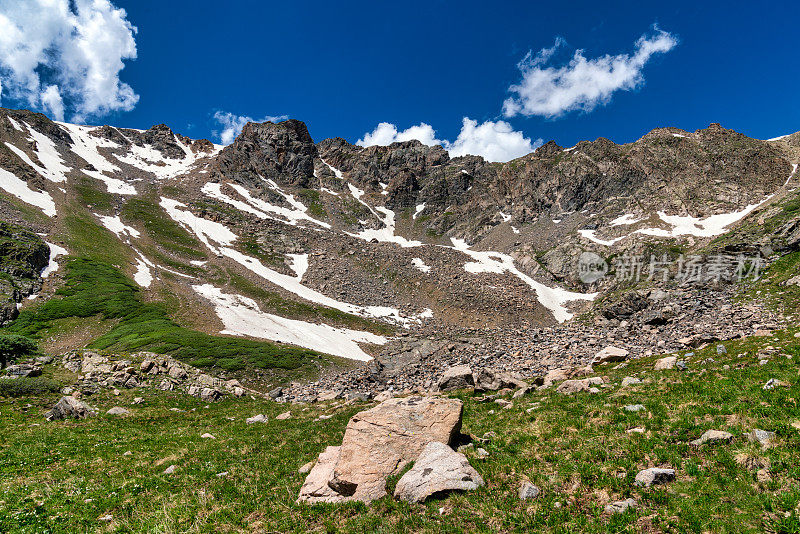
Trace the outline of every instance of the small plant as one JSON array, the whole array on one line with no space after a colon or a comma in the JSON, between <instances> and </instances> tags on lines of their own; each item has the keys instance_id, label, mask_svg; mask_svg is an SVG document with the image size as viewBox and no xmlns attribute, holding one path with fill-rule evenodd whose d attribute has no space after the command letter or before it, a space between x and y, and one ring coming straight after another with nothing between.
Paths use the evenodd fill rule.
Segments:
<instances>
[{"instance_id":1,"label":"small plant","mask_svg":"<svg viewBox=\"0 0 800 534\"><path fill-rule=\"evenodd\" d=\"M28 356L37 353L38 349L37 345L35 341L25 336L16 334L0 334L0 368L5 368L8 363L22 357Z\"/></svg>"}]
</instances>

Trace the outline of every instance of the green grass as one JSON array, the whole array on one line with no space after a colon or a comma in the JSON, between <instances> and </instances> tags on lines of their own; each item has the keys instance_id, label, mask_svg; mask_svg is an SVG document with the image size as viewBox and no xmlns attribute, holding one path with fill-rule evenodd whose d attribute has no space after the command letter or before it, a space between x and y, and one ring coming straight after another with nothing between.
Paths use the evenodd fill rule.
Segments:
<instances>
[{"instance_id":1,"label":"green grass","mask_svg":"<svg viewBox=\"0 0 800 534\"><path fill-rule=\"evenodd\" d=\"M0 399L0 532L75 532L105 530L125 532L419 532L442 533L477 532L799 532L797 504L800 499L800 419L797 359L800 351L793 329L768 337L725 342L728 353L719 357L713 345L688 357L690 372L652 371L655 357L632 361L626 369L597 368L616 386L594 394L559 395L551 389L531 393L506 410L491 402L481 402L468 391L454 394L465 402L463 431L477 438L492 430L498 437L478 444L490 453L485 461L466 453L487 484L477 491L439 496L422 505L409 505L386 497L371 504L297 506L294 501L304 478L296 471L329 445L339 444L349 417L367 406L343 403L291 406L246 398L210 404L188 396L152 389L126 390L117 398L106 389L87 399L101 414L86 421L45 422L42 415L58 398L58 394L42 394L21 399ZM665 465L677 470L676 482L645 490L632 485L638 469ZM736 436L732 444L694 448L687 443L709 429L727 430ZM777 446L764 451L741 436L754 427L777 432ZM634 496L640 507L619 517L603 514L603 503ZM520 503L516 491L525 477L543 489L539 499ZM46 367L47 379L70 383L74 378L58 366ZM129 407L131 416L120 418L103 415L114 405ZM246 425L244 419L260 412L270 417L266 425ZM791 388L761 389L770 377L792 383ZM780 349L763 366L757 363L766 344ZM645 383L621 389L618 383L625 376L638 375ZM766 465L766 479L759 480L747 461ZM621 407L641 402L646 412L626 413ZM277 422L274 415L291 409L292 419ZM146 398L143 405L130 405L134 395ZM313 421L322 413L334 415L330 420ZM175 464L175 474L163 475L164 468ZM636 426L645 429L641 435L626 432ZM215 435L215 440L199 438L205 431ZM110 524L98 520L107 514L113 518Z\"/></svg>"},{"instance_id":2,"label":"green grass","mask_svg":"<svg viewBox=\"0 0 800 534\"><path fill-rule=\"evenodd\" d=\"M70 260L65 267L65 285L57 291L56 296L37 308L23 311L15 322L7 328L7 332L35 336L50 327L54 321L74 317L101 317L105 320L116 319L114 326L90 344L91 348L130 352L144 350L173 355L194 365L205 367L215 366L233 370L249 367L296 370L310 365L323 356L314 351L262 342L206 334L182 327L171 320L163 306L153 303L143 303L137 286L113 266L94 260L81 258Z\"/></svg>"},{"instance_id":3,"label":"green grass","mask_svg":"<svg viewBox=\"0 0 800 534\"><path fill-rule=\"evenodd\" d=\"M131 250L112 233L97 223L93 216L86 212L84 208L73 205L65 207L64 223L66 231L65 239L71 252L75 255L93 259L113 265L120 266L127 262L131 254Z\"/></svg>"},{"instance_id":4,"label":"green grass","mask_svg":"<svg viewBox=\"0 0 800 534\"><path fill-rule=\"evenodd\" d=\"M143 225L146 233L152 240L165 250L183 256L193 259L204 259L205 253L201 244L182 227L171 219L154 200L143 198L132 198L124 205L121 214L123 219L138 226Z\"/></svg>"}]
</instances>

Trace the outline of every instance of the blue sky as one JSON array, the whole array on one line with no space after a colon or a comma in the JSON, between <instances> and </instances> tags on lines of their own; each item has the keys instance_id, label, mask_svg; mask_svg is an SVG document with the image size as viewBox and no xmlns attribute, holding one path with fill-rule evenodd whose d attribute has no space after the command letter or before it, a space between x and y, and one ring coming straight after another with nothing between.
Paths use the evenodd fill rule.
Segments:
<instances>
[{"instance_id":1,"label":"blue sky","mask_svg":"<svg viewBox=\"0 0 800 534\"><path fill-rule=\"evenodd\" d=\"M435 139L456 142L466 116L480 124L505 121L518 136L509 142L553 140L564 146L603 135L617 142L630 142L657 126L675 126L692 131L716 122L762 139L800 130L800 105L797 98L800 69L796 26L800 16L800 3L704 2L450 2L330 2L186 1L112 0L100 23L91 16L89 0L74 0L73 7L84 5L83 22L66 12L51 19L55 29L77 23L102 35L106 24L111 39L92 42L103 50L82 59L91 68L111 70L121 84L112 89L87 87L74 72L58 76L59 68L69 71L75 46L55 31L50 44L66 49L61 61L35 67L38 85L31 94L19 87L30 81L23 70L36 61L12 56L14 43L0 42L0 104L6 107L37 107L51 114L62 106L65 119L141 128L162 122L191 137L209 137L218 142L222 127L214 117L216 112L256 118L287 116L305 121L316 141L339 135L354 143L386 121L401 131L424 122L435 130ZM534 55L561 43L546 60L530 66L540 74L569 67L577 48L589 63L607 55L624 55L633 62L640 36L655 42L662 31L676 43L633 67L637 71L628 85L614 89L614 81L591 78L569 82L571 91L593 93L579 84L612 83L608 95L554 113L558 98L548 114L534 105L529 114L503 112L510 88L524 79L519 64L530 50ZM19 29L20 43L43 33L35 9L45 0L0 0L0 15ZM534 84L525 99L542 99L548 87ZM126 23L138 29L125 36ZM126 10L123 20L114 7Z\"/></svg>"}]
</instances>

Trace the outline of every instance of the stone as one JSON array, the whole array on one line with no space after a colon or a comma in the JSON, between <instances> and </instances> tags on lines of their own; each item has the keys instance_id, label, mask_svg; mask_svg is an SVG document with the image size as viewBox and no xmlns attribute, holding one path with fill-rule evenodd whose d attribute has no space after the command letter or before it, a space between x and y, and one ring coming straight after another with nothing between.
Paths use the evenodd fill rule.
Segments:
<instances>
[{"instance_id":1,"label":"stone","mask_svg":"<svg viewBox=\"0 0 800 534\"><path fill-rule=\"evenodd\" d=\"M599 377L591 377L591 378L567 380L563 382L556 388L556 392L569 395L575 393L583 391L590 391L593 386L601 385L605 382L603 378Z\"/></svg>"},{"instance_id":2,"label":"stone","mask_svg":"<svg viewBox=\"0 0 800 534\"><path fill-rule=\"evenodd\" d=\"M140 370L142 373L146 373L150 371L154 366L155 364L152 360L146 359L144 359L140 364Z\"/></svg>"},{"instance_id":3,"label":"stone","mask_svg":"<svg viewBox=\"0 0 800 534\"><path fill-rule=\"evenodd\" d=\"M286 420L292 417L290 412L285 412L276 416L276 420Z\"/></svg>"},{"instance_id":4,"label":"stone","mask_svg":"<svg viewBox=\"0 0 800 534\"><path fill-rule=\"evenodd\" d=\"M394 495L398 499L413 503L423 503L430 495L446 491L464 491L473 490L484 485L483 479L471 465L464 455L455 451L443 442L433 441L427 444L416 460L413 467L401 477L397 484Z\"/></svg>"},{"instance_id":5,"label":"stone","mask_svg":"<svg viewBox=\"0 0 800 534\"><path fill-rule=\"evenodd\" d=\"M42 369L33 365L27 364L16 364L14 365L9 365L6 369L6 373L8 376L19 377L37 377L42 375Z\"/></svg>"},{"instance_id":6,"label":"stone","mask_svg":"<svg viewBox=\"0 0 800 534\"><path fill-rule=\"evenodd\" d=\"M311 469L302 486L297 501L299 503L307 503L311 504L325 502L342 502L350 499L339 494L330 487L329 483L332 479L335 466L339 458L341 446L330 446L320 453L316 462Z\"/></svg>"},{"instance_id":7,"label":"stone","mask_svg":"<svg viewBox=\"0 0 800 534\"><path fill-rule=\"evenodd\" d=\"M127 409L120 407L115 406L110 409L105 413L108 415L115 415L119 416L126 415L130 413Z\"/></svg>"},{"instance_id":8,"label":"stone","mask_svg":"<svg viewBox=\"0 0 800 534\"><path fill-rule=\"evenodd\" d=\"M252 417L246 419L246 424L265 423L269 422L268 421L268 417L262 414L259 414Z\"/></svg>"},{"instance_id":9,"label":"stone","mask_svg":"<svg viewBox=\"0 0 800 534\"><path fill-rule=\"evenodd\" d=\"M305 474L309 473L314 466L316 462L312 461L305 464L298 469L298 473L301 474Z\"/></svg>"},{"instance_id":10,"label":"stone","mask_svg":"<svg viewBox=\"0 0 800 534\"><path fill-rule=\"evenodd\" d=\"M674 369L677 362L677 357L671 356L657 360L654 367L655 370L667 370Z\"/></svg>"},{"instance_id":11,"label":"stone","mask_svg":"<svg viewBox=\"0 0 800 534\"><path fill-rule=\"evenodd\" d=\"M625 361L628 357L630 353L628 350L612 346L609 346L596 353L592 361L592 365L599 365L607 363L620 362Z\"/></svg>"},{"instance_id":12,"label":"stone","mask_svg":"<svg viewBox=\"0 0 800 534\"><path fill-rule=\"evenodd\" d=\"M755 429L750 432L746 434L748 440L755 443L759 443L765 449L773 445L773 442L776 435L775 432L768 431L759 429Z\"/></svg>"},{"instance_id":13,"label":"stone","mask_svg":"<svg viewBox=\"0 0 800 534\"><path fill-rule=\"evenodd\" d=\"M633 498L629 498L621 501L617 501L607 504L605 507L605 512L609 514L618 514L623 513L630 509L635 509L638 503Z\"/></svg>"},{"instance_id":14,"label":"stone","mask_svg":"<svg viewBox=\"0 0 800 534\"><path fill-rule=\"evenodd\" d=\"M283 393L283 389L281 387L277 387L272 390L268 394L270 398L275 399L281 397Z\"/></svg>"},{"instance_id":15,"label":"stone","mask_svg":"<svg viewBox=\"0 0 800 534\"><path fill-rule=\"evenodd\" d=\"M350 496L366 502L379 498L386 494L385 485L387 476L398 473L411 461L415 461L428 443L436 441L448 444L452 442L460 430L463 406L460 400L434 397L411 397L388 400L368 410L360 412L352 417L347 426L330 486L343 496Z\"/></svg>"},{"instance_id":16,"label":"stone","mask_svg":"<svg viewBox=\"0 0 800 534\"><path fill-rule=\"evenodd\" d=\"M518 492L519 500L528 500L537 498L541 494L541 490L535 485L529 481L525 480L521 482Z\"/></svg>"},{"instance_id":17,"label":"stone","mask_svg":"<svg viewBox=\"0 0 800 534\"><path fill-rule=\"evenodd\" d=\"M457 365L446 370L439 379L437 386L439 391L449 391L459 389L464 389L475 385L472 370L468 365Z\"/></svg>"},{"instance_id":18,"label":"stone","mask_svg":"<svg viewBox=\"0 0 800 534\"><path fill-rule=\"evenodd\" d=\"M45 414L45 418L49 421L58 420L62 420L68 418L84 419L96 415L95 411L85 403L71 396L63 396L52 409Z\"/></svg>"},{"instance_id":19,"label":"stone","mask_svg":"<svg viewBox=\"0 0 800 534\"><path fill-rule=\"evenodd\" d=\"M641 404L636 404L634 405L628 405L624 406L624 410L630 412L637 412L646 410L646 407Z\"/></svg>"},{"instance_id":20,"label":"stone","mask_svg":"<svg viewBox=\"0 0 800 534\"><path fill-rule=\"evenodd\" d=\"M675 368L680 371L687 371L688 369L688 365L685 361L681 360L680 360L675 363Z\"/></svg>"},{"instance_id":21,"label":"stone","mask_svg":"<svg viewBox=\"0 0 800 534\"><path fill-rule=\"evenodd\" d=\"M179 380L185 379L188 375L186 371L179 365L174 364L169 368L168 373L170 377Z\"/></svg>"},{"instance_id":22,"label":"stone","mask_svg":"<svg viewBox=\"0 0 800 534\"><path fill-rule=\"evenodd\" d=\"M244 396L246 392L245 389L239 386L235 386L232 391L233 395L238 398L240 398Z\"/></svg>"},{"instance_id":23,"label":"stone","mask_svg":"<svg viewBox=\"0 0 800 534\"><path fill-rule=\"evenodd\" d=\"M515 374L506 372L487 369L482 369L473 374L474 386L476 391L496 391L507 388L512 389L526 387L529 385Z\"/></svg>"},{"instance_id":24,"label":"stone","mask_svg":"<svg viewBox=\"0 0 800 534\"><path fill-rule=\"evenodd\" d=\"M200 437L204 439L217 439L212 434L208 433L205 433L200 436Z\"/></svg>"},{"instance_id":25,"label":"stone","mask_svg":"<svg viewBox=\"0 0 800 534\"><path fill-rule=\"evenodd\" d=\"M135 397L132 402L132 404L137 405L141 404L144 402L144 398L140 397Z\"/></svg>"},{"instance_id":26,"label":"stone","mask_svg":"<svg viewBox=\"0 0 800 534\"><path fill-rule=\"evenodd\" d=\"M165 469L163 473L166 474L173 474L175 471L176 470L176 466L175 465L171 465Z\"/></svg>"},{"instance_id":27,"label":"stone","mask_svg":"<svg viewBox=\"0 0 800 534\"><path fill-rule=\"evenodd\" d=\"M727 354L727 350L725 346L723 345L717 345L716 350L716 352L718 355L722 355Z\"/></svg>"},{"instance_id":28,"label":"stone","mask_svg":"<svg viewBox=\"0 0 800 534\"><path fill-rule=\"evenodd\" d=\"M778 379L770 378L764 385L762 389L765 390L770 390L776 387L790 387L790 384L787 383Z\"/></svg>"},{"instance_id":29,"label":"stone","mask_svg":"<svg viewBox=\"0 0 800 534\"><path fill-rule=\"evenodd\" d=\"M642 382L639 378L633 377L628 376L628 377L623 378L621 385L623 387L625 387L633 385L641 384Z\"/></svg>"},{"instance_id":30,"label":"stone","mask_svg":"<svg viewBox=\"0 0 800 534\"><path fill-rule=\"evenodd\" d=\"M488 457L489 455L488 451L482 448L477 448L475 452L476 452L476 456L480 459L484 459Z\"/></svg>"},{"instance_id":31,"label":"stone","mask_svg":"<svg viewBox=\"0 0 800 534\"><path fill-rule=\"evenodd\" d=\"M566 380L569 378L569 370L567 369L559 368L548 371L544 377L543 382L543 387L550 387L553 383Z\"/></svg>"},{"instance_id":32,"label":"stone","mask_svg":"<svg viewBox=\"0 0 800 534\"><path fill-rule=\"evenodd\" d=\"M675 478L675 469L652 468L648 468L637 473L634 484L638 486L649 487L655 485L661 485L673 481Z\"/></svg>"},{"instance_id":33,"label":"stone","mask_svg":"<svg viewBox=\"0 0 800 534\"><path fill-rule=\"evenodd\" d=\"M700 438L692 441L691 445L698 447L706 443L718 443L722 442L727 443L733 440L733 434L724 431L714 430L708 430L702 434Z\"/></svg>"}]
</instances>

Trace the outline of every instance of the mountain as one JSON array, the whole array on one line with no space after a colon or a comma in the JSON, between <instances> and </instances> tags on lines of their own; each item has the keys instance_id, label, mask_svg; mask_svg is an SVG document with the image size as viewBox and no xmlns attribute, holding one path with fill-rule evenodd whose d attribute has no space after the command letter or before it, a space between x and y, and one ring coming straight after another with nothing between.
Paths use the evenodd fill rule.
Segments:
<instances>
[{"instance_id":1,"label":"mountain","mask_svg":"<svg viewBox=\"0 0 800 534\"><path fill-rule=\"evenodd\" d=\"M4 291L7 301L20 304L21 317L13 323L14 309L3 316L8 329L39 337L46 348L60 351L86 346L118 351L147 350L174 355L189 363L272 385L294 378L313 377L328 369L346 370L375 356L383 366L402 365L402 340L460 337L465 330L492 328L522 339L537 329L613 307L626 286L610 275L584 284L578 269L580 255L591 251L609 263L627 254L673 254L756 251L762 256L794 249L795 214L779 206L793 198L800 145L800 133L770 141L757 140L715 124L695 132L659 127L633 143L619 145L603 138L564 148L551 141L528 155L500 165L475 156L451 158L442 147L429 147L413 141L363 148L339 138L314 141L302 121L249 123L229 147L181 136L163 124L144 130L63 124L29 111L0 109L0 216L4 231L20 244L20 269L2 270L17 278Z\"/></svg>"}]
</instances>

